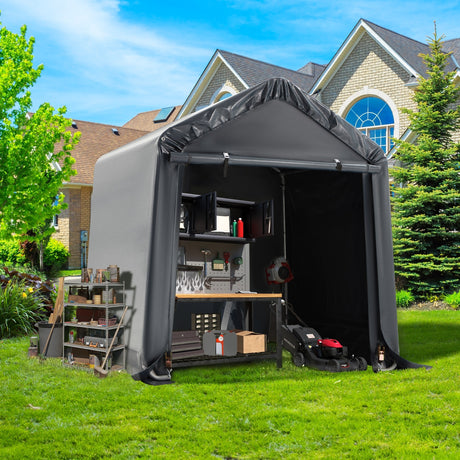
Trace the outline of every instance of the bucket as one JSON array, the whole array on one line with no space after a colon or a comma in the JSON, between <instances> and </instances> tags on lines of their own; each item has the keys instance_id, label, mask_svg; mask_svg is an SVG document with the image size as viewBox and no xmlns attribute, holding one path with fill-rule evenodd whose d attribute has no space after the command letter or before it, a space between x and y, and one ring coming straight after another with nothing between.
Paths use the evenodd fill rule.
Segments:
<instances>
[{"instance_id":1,"label":"bucket","mask_svg":"<svg viewBox=\"0 0 460 460\"><path fill-rule=\"evenodd\" d=\"M63 325L62 323L56 323L49 342L45 357L62 357L63 353L63 333L62 329ZM39 347L40 353L43 353L44 349L52 328L53 324L49 323L45 321L38 322L39 336Z\"/></svg>"}]
</instances>

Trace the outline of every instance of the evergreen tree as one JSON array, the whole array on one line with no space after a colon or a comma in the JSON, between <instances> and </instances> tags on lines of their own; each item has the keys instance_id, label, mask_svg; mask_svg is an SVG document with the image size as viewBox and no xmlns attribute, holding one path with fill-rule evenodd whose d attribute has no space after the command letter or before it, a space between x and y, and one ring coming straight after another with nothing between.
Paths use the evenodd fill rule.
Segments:
<instances>
[{"instance_id":1,"label":"evergreen tree","mask_svg":"<svg viewBox=\"0 0 460 460\"><path fill-rule=\"evenodd\" d=\"M449 55L442 51L442 37L438 37L435 26L434 36L427 41L431 52L426 55L421 55L427 68L427 78L420 77L418 87L414 94L417 110L402 109L409 117L411 130L417 134L416 143L394 140L398 148L395 157L399 165L391 170L395 183L401 186L396 188L393 200L393 225L395 268L396 275L404 280L407 287L419 298L436 296L459 289L460 269L460 143L453 142L452 135L460 126L460 108L458 104L460 90L454 83L455 72L446 72Z\"/></svg>"}]
</instances>

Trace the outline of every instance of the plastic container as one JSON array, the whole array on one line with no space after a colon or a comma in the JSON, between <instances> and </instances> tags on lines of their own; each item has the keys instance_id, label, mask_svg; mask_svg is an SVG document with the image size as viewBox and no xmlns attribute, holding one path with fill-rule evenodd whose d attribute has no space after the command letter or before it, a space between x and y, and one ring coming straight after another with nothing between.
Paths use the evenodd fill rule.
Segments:
<instances>
[{"instance_id":1,"label":"plastic container","mask_svg":"<svg viewBox=\"0 0 460 460\"><path fill-rule=\"evenodd\" d=\"M49 357L62 357L63 349L63 331L62 333L63 323L56 323L51 336L46 353L44 356ZM49 335L50 335L53 324L45 321L40 321L42 322L37 323L39 332L39 347L40 353L44 354L43 353Z\"/></svg>"}]
</instances>

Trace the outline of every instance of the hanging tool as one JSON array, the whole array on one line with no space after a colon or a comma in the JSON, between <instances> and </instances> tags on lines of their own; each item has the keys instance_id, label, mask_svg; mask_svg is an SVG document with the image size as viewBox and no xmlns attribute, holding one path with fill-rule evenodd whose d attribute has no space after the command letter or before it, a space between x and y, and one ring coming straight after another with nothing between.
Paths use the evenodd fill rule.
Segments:
<instances>
[{"instance_id":1,"label":"hanging tool","mask_svg":"<svg viewBox=\"0 0 460 460\"><path fill-rule=\"evenodd\" d=\"M218 281L223 282L227 281L233 284L241 280L244 276L244 274L241 276L210 276L206 277L204 283L205 287L210 288L212 283Z\"/></svg>"},{"instance_id":2,"label":"hanging tool","mask_svg":"<svg viewBox=\"0 0 460 460\"><path fill-rule=\"evenodd\" d=\"M223 252L224 261L225 265L225 271L228 271L229 260L230 254L229 252Z\"/></svg>"},{"instance_id":3,"label":"hanging tool","mask_svg":"<svg viewBox=\"0 0 460 460\"><path fill-rule=\"evenodd\" d=\"M211 251L208 249L202 249L201 252L204 256L204 277L208 276L207 275L207 256L211 254Z\"/></svg>"}]
</instances>

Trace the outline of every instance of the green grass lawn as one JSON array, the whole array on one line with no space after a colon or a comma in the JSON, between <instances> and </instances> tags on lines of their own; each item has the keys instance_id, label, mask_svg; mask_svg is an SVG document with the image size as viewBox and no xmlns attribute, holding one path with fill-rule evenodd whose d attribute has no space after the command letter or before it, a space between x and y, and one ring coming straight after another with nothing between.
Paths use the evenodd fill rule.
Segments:
<instances>
[{"instance_id":1,"label":"green grass lawn","mask_svg":"<svg viewBox=\"0 0 460 460\"><path fill-rule=\"evenodd\" d=\"M407 359L432 365L433 369L398 371L375 374L371 371L335 374L294 367L286 353L283 369L277 370L274 362L183 369L173 372L175 384L153 387L135 381L125 373L118 373L101 380L85 371L63 367L59 359L40 360L27 358L28 339L0 340L0 459L132 459L136 458L207 459L312 459L363 458L460 459L459 411L460 403L460 311L398 311L401 353Z\"/></svg>"}]
</instances>

